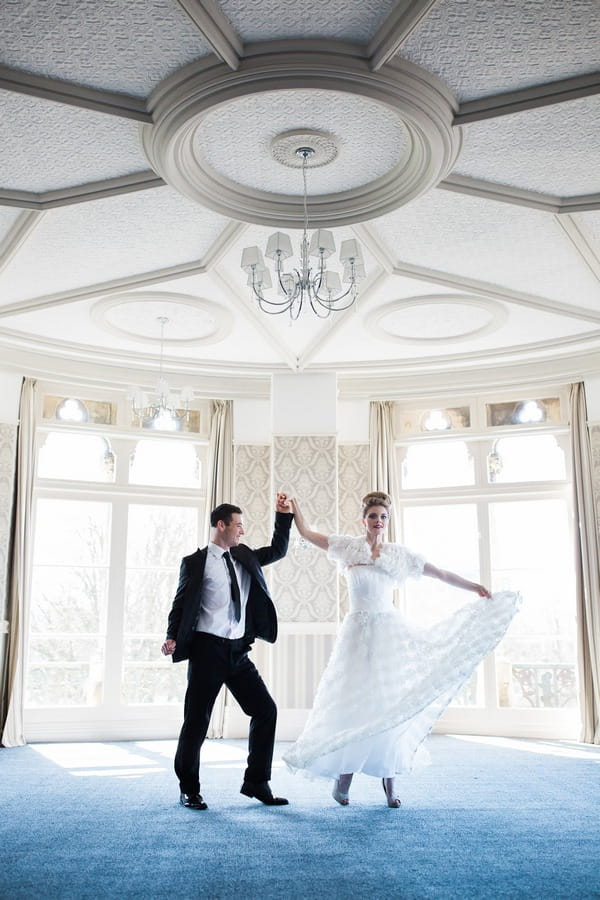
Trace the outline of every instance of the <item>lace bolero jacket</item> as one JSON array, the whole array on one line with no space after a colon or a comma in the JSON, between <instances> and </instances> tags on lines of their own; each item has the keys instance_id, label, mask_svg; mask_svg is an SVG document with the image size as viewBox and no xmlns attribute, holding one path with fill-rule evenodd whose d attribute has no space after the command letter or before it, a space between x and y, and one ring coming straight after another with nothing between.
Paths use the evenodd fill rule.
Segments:
<instances>
[{"instance_id":1,"label":"lace bolero jacket","mask_svg":"<svg viewBox=\"0 0 600 900\"><path fill-rule=\"evenodd\" d=\"M353 565L373 565L381 569L393 579L396 584L400 584L408 577L420 577L423 573L423 569L426 561L424 557L411 551L402 545L395 543L382 543L380 555L376 560L372 559L370 547L363 537L354 537L346 535L331 535L328 539L328 558L338 563L341 572L345 573Z\"/></svg>"}]
</instances>

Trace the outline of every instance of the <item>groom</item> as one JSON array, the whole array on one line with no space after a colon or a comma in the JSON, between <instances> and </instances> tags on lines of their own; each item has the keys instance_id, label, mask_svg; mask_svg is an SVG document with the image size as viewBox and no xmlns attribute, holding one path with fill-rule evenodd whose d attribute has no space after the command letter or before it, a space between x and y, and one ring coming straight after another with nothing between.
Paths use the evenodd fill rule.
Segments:
<instances>
[{"instance_id":1,"label":"groom","mask_svg":"<svg viewBox=\"0 0 600 900\"><path fill-rule=\"evenodd\" d=\"M200 793L199 769L200 751L206 735L213 706L220 689L224 683L250 718L249 753L241 793L269 805L287 805L288 799L273 796L269 784L276 726L276 706L248 653L256 636L273 644L277 635L277 617L261 568L284 557L287 552L292 515L287 495L279 493L276 497L275 524L270 546L254 550L239 541L244 534L241 508L230 504L221 504L210 513L211 539L209 545L182 560L179 581L169 618L166 639L161 648L164 655L172 655L174 662L188 659L188 683L184 706L184 718L175 758L175 769L180 785L180 802L189 809L204 810L208 807Z\"/></svg>"}]
</instances>

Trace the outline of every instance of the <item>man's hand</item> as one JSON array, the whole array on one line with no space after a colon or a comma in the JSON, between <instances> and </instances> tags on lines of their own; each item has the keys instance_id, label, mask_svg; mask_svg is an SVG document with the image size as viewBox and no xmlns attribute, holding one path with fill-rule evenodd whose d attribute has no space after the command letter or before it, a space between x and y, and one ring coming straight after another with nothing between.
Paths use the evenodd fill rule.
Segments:
<instances>
[{"instance_id":1,"label":"man's hand","mask_svg":"<svg viewBox=\"0 0 600 900\"><path fill-rule=\"evenodd\" d=\"M276 511L282 513L292 513L291 505L289 500L287 494L279 491L276 495Z\"/></svg>"},{"instance_id":2,"label":"man's hand","mask_svg":"<svg viewBox=\"0 0 600 900\"><path fill-rule=\"evenodd\" d=\"M172 639L167 639L162 645L161 650L162 654L167 656L173 654L176 648L176 641Z\"/></svg>"}]
</instances>

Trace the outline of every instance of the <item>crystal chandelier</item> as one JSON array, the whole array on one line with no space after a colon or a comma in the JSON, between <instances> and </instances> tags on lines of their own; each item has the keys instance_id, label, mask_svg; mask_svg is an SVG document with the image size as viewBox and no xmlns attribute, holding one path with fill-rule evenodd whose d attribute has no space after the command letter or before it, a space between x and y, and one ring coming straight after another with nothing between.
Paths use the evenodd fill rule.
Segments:
<instances>
[{"instance_id":1,"label":"crystal chandelier","mask_svg":"<svg viewBox=\"0 0 600 900\"><path fill-rule=\"evenodd\" d=\"M193 397L193 388L184 386L179 392L170 390L168 383L163 374L164 329L170 320L164 316L158 316L157 321L160 325L160 342L159 375L154 395L149 395L138 388L133 391L132 398L132 411L143 427L164 431L176 431L181 429L183 421L189 418L189 405Z\"/></svg>"},{"instance_id":2,"label":"crystal chandelier","mask_svg":"<svg viewBox=\"0 0 600 900\"><path fill-rule=\"evenodd\" d=\"M284 271L283 262L294 255L289 236L281 232L274 233L268 239L265 255L274 261L274 270L280 299L271 299L265 296L265 291L272 287L270 272L265 265L262 253L257 246L244 248L242 255L241 267L248 276L248 282L261 310L269 314L289 313L291 321L298 319L306 302L318 317L327 318L331 312L348 309L358 298L358 283L365 275L365 271L361 248L357 240L351 239L342 241L339 257L343 267L342 279L349 286L343 291L339 273L327 269L327 260L336 250L332 232L324 229L315 230L309 243L308 234L307 177L308 161L316 152L311 146L300 146L295 151L295 155L302 159L304 224L300 255L300 265L289 272ZM310 257L318 259L316 265L311 268Z\"/></svg>"}]
</instances>

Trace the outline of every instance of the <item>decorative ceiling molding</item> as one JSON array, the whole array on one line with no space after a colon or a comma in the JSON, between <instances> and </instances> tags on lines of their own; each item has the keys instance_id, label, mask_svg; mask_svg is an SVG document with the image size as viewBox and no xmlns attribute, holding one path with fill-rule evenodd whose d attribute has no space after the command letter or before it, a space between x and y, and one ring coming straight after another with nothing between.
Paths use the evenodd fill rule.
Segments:
<instances>
[{"instance_id":1,"label":"decorative ceiling molding","mask_svg":"<svg viewBox=\"0 0 600 900\"><path fill-rule=\"evenodd\" d=\"M151 122L152 118L146 107L145 101L133 96L90 88L85 86L9 68L0 64L0 89L27 94L38 98L75 106L146 123Z\"/></svg>"},{"instance_id":2,"label":"decorative ceiling molding","mask_svg":"<svg viewBox=\"0 0 600 900\"><path fill-rule=\"evenodd\" d=\"M537 192L466 176L451 174L436 186L437 188L487 199L531 208L554 214L568 214L578 212L592 211L600 208L600 193L567 197L561 197Z\"/></svg>"},{"instance_id":3,"label":"decorative ceiling molding","mask_svg":"<svg viewBox=\"0 0 600 900\"><path fill-rule=\"evenodd\" d=\"M91 318L103 330L115 335L146 344L154 343L162 347L163 343L173 346L199 346L220 342L232 332L233 316L228 309L203 297L195 295L153 290L120 293L97 301L91 309ZM164 317L169 322L165 338L159 326L160 317Z\"/></svg>"},{"instance_id":4,"label":"decorative ceiling molding","mask_svg":"<svg viewBox=\"0 0 600 900\"><path fill-rule=\"evenodd\" d=\"M151 170L145 171L110 179L40 193L24 191L13 191L0 189L0 206L9 206L42 211L59 207L98 200L117 195L165 186L165 181Z\"/></svg>"},{"instance_id":5,"label":"decorative ceiling molding","mask_svg":"<svg viewBox=\"0 0 600 900\"><path fill-rule=\"evenodd\" d=\"M243 43L217 5L211 0L174 0L191 20L206 42L213 50L217 56L221 59L234 71L238 68L243 51Z\"/></svg>"},{"instance_id":6,"label":"decorative ceiling molding","mask_svg":"<svg viewBox=\"0 0 600 900\"><path fill-rule=\"evenodd\" d=\"M210 248L205 257L203 262L206 271L212 271L218 264L222 258L229 250L236 240L241 237L248 227L245 223L231 221L227 225L217 239Z\"/></svg>"},{"instance_id":7,"label":"decorative ceiling molding","mask_svg":"<svg viewBox=\"0 0 600 900\"><path fill-rule=\"evenodd\" d=\"M44 215L44 212L28 211L22 213L17 219L0 245L0 272L6 267L16 255L21 247L26 241L31 233L40 222Z\"/></svg>"},{"instance_id":8,"label":"decorative ceiling molding","mask_svg":"<svg viewBox=\"0 0 600 900\"><path fill-rule=\"evenodd\" d=\"M600 352L596 349L588 349L568 355L554 355L551 359L520 360L511 359L491 361L479 368L473 366L451 369L443 359L439 370L429 372L416 370L416 364L398 368L397 364L368 378L361 371L347 372L338 369L338 397L342 400L365 400L380 399L399 400L414 397L454 395L458 393L479 394L494 390L522 388L523 384L542 387L548 384L567 383L596 375L600 369Z\"/></svg>"},{"instance_id":9,"label":"decorative ceiling molding","mask_svg":"<svg viewBox=\"0 0 600 900\"><path fill-rule=\"evenodd\" d=\"M600 93L600 71L589 74L546 83L518 90L480 98L461 104L454 120L456 125L460 125L524 111L593 95Z\"/></svg>"},{"instance_id":10,"label":"decorative ceiling molding","mask_svg":"<svg viewBox=\"0 0 600 900\"><path fill-rule=\"evenodd\" d=\"M562 198L513 187L509 185L499 184L472 177L451 174L438 184L437 188L449 191L531 208L551 213L560 213Z\"/></svg>"},{"instance_id":11,"label":"decorative ceiling molding","mask_svg":"<svg viewBox=\"0 0 600 900\"><path fill-rule=\"evenodd\" d=\"M308 89L352 93L390 107L400 117L408 135L406 154L386 174L351 190L311 196L309 213L312 226L335 227L371 219L412 200L439 182L451 168L460 151L462 135L452 124L456 101L445 85L429 72L403 60L395 60L378 72L371 72L365 59L357 58L354 45L337 44L334 53L327 41L296 42L293 52L278 41L242 59L238 71L232 72L223 65L200 60L169 77L152 95L150 102L155 124L142 127L142 144L153 169L180 193L220 213L241 221L281 228L298 228L303 226L303 204L301 195L278 194L245 186L218 172L202 158L200 142L195 140L200 123L212 108L249 95L289 89Z\"/></svg>"},{"instance_id":12,"label":"decorative ceiling molding","mask_svg":"<svg viewBox=\"0 0 600 900\"><path fill-rule=\"evenodd\" d=\"M584 223L570 215L562 215L556 217L557 221L571 241L585 262L596 278L600 281L600 258L596 251L594 241L589 235L586 227Z\"/></svg>"},{"instance_id":13,"label":"decorative ceiling molding","mask_svg":"<svg viewBox=\"0 0 600 900\"><path fill-rule=\"evenodd\" d=\"M487 335L498 329L508 320L507 307L495 300L464 294L433 294L401 298L379 307L365 317L366 327L378 340L407 345L417 345L456 343ZM443 333L435 333L436 327ZM402 323L403 316L406 321Z\"/></svg>"},{"instance_id":14,"label":"decorative ceiling molding","mask_svg":"<svg viewBox=\"0 0 600 900\"><path fill-rule=\"evenodd\" d=\"M367 48L370 66L373 71L377 71L397 53L403 44L438 0L400 0L400 1L370 41Z\"/></svg>"},{"instance_id":15,"label":"decorative ceiling molding","mask_svg":"<svg viewBox=\"0 0 600 900\"><path fill-rule=\"evenodd\" d=\"M267 326L265 318L255 305L241 302L236 288L225 275L217 270L212 270L211 277L231 298L237 313L241 314L275 351L286 367L295 372L298 368L298 359L292 352L282 345L278 339Z\"/></svg>"},{"instance_id":16,"label":"decorative ceiling molding","mask_svg":"<svg viewBox=\"0 0 600 900\"><path fill-rule=\"evenodd\" d=\"M40 309L50 308L96 297L101 297L121 291L147 287L164 282L206 273L206 266L203 261L193 261L188 263L104 282L53 294L39 296L26 300L0 306L0 318L33 311Z\"/></svg>"},{"instance_id":17,"label":"decorative ceiling molding","mask_svg":"<svg viewBox=\"0 0 600 900\"><path fill-rule=\"evenodd\" d=\"M335 313L335 318L328 319L329 327L325 327L317 333L316 337L311 341L297 361L297 367L299 371L304 371L314 358L327 344L331 343L348 319L360 313L362 303L367 302L370 294L374 292L388 273L380 268L377 272L370 273L366 281L362 283L359 298L353 305L345 310Z\"/></svg>"},{"instance_id":18,"label":"decorative ceiling molding","mask_svg":"<svg viewBox=\"0 0 600 900\"><path fill-rule=\"evenodd\" d=\"M394 265L394 273L401 276L442 285L484 297L517 304L523 306L590 322L600 322L600 310L582 307L563 303L546 298L502 287L495 284L410 264L399 262Z\"/></svg>"}]
</instances>

